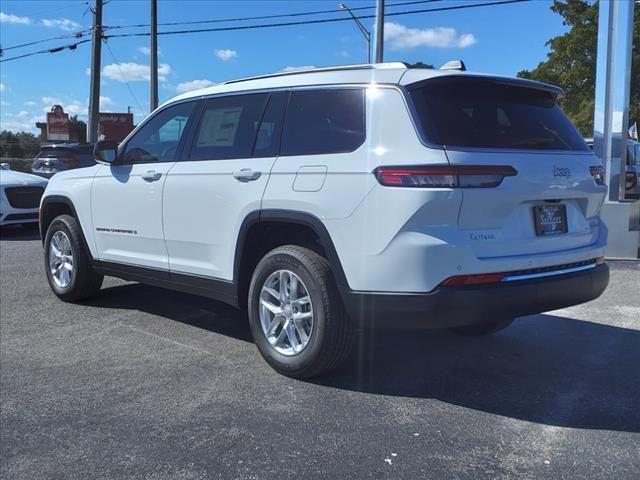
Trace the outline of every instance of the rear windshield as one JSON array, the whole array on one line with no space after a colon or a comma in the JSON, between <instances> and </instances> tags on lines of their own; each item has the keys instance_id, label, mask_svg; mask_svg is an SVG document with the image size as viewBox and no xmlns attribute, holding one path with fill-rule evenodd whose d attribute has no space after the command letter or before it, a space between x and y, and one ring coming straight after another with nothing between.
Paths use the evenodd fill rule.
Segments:
<instances>
[{"instance_id":1,"label":"rear windshield","mask_svg":"<svg viewBox=\"0 0 640 480\"><path fill-rule=\"evenodd\" d=\"M432 144L461 147L588 151L588 147L578 132L556 103L552 93L525 87L501 84L486 80L471 78L445 78L430 80L421 86L409 88L425 138Z\"/></svg>"},{"instance_id":2,"label":"rear windshield","mask_svg":"<svg viewBox=\"0 0 640 480\"><path fill-rule=\"evenodd\" d=\"M49 158L64 157L68 157L72 156L72 151L68 149L58 148L53 148L47 149L45 148L40 151L37 156L39 158Z\"/></svg>"},{"instance_id":3,"label":"rear windshield","mask_svg":"<svg viewBox=\"0 0 640 480\"><path fill-rule=\"evenodd\" d=\"M55 148L47 147L41 149L41 151L37 154L37 158L75 157L79 159L93 159L93 152L92 147L88 146L79 146L81 147L69 148L59 147Z\"/></svg>"}]
</instances>

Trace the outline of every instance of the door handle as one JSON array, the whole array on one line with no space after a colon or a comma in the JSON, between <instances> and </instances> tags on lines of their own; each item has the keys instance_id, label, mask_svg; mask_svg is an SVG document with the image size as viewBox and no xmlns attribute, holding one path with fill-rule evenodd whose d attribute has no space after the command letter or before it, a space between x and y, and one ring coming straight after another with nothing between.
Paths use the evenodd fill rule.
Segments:
<instances>
[{"instance_id":1,"label":"door handle","mask_svg":"<svg viewBox=\"0 0 640 480\"><path fill-rule=\"evenodd\" d=\"M253 169L245 168L238 171L233 172L233 177L237 180L241 182L247 182L256 180L261 177L261 172L252 170Z\"/></svg>"},{"instance_id":2,"label":"door handle","mask_svg":"<svg viewBox=\"0 0 640 480\"><path fill-rule=\"evenodd\" d=\"M162 175L162 173L154 171L155 170L149 170L141 175L142 178L146 181L156 181L160 179Z\"/></svg>"}]
</instances>

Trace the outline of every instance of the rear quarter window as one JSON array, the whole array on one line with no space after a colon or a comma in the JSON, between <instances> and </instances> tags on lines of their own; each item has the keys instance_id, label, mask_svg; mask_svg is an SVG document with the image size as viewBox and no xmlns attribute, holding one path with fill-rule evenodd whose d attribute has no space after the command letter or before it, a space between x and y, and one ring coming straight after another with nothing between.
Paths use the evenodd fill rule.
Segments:
<instances>
[{"instance_id":1,"label":"rear quarter window","mask_svg":"<svg viewBox=\"0 0 640 480\"><path fill-rule=\"evenodd\" d=\"M358 148L365 140L365 114L364 89L349 88L351 89L327 89L292 91L286 114L282 140L281 155L286 156L338 153L351 152Z\"/></svg>"},{"instance_id":2,"label":"rear quarter window","mask_svg":"<svg viewBox=\"0 0 640 480\"><path fill-rule=\"evenodd\" d=\"M508 85L477 78L444 78L430 80L419 86L409 87L410 92L424 137L433 144L456 147L589 151L588 147L576 129L557 104L553 93L528 87Z\"/></svg>"}]
</instances>

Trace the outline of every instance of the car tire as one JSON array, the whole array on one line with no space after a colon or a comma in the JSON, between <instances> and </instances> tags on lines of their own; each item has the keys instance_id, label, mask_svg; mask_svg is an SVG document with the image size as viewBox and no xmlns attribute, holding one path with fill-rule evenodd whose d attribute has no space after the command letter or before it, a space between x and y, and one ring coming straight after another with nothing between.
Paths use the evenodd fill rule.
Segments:
<instances>
[{"instance_id":1,"label":"car tire","mask_svg":"<svg viewBox=\"0 0 640 480\"><path fill-rule=\"evenodd\" d=\"M60 215L53 220L47 230L44 243L44 257L45 269L50 287L59 298L67 302L78 302L95 296L100 290L103 280L103 276L94 272L91 263L91 258L80 227L76 219L69 215ZM60 256L56 255L56 251L60 252Z\"/></svg>"},{"instance_id":2,"label":"car tire","mask_svg":"<svg viewBox=\"0 0 640 480\"><path fill-rule=\"evenodd\" d=\"M329 372L342 363L350 352L353 338L353 326L345 311L328 261L316 252L300 246L282 246L271 251L262 258L253 272L248 295L248 314L251 331L258 349L266 361L279 373L294 378L307 378ZM282 291L289 292L289 300L282 300ZM302 302L308 297L311 303L297 303L296 297ZM278 308L281 313L278 326L276 320ZM275 325L270 336L268 332L271 325ZM270 308L264 307L266 301Z\"/></svg>"},{"instance_id":3,"label":"car tire","mask_svg":"<svg viewBox=\"0 0 640 480\"><path fill-rule=\"evenodd\" d=\"M471 325L452 328L451 330L460 335L467 336L480 336L494 334L506 328L514 322L515 318L510 318L506 319L501 319L490 322L482 323Z\"/></svg>"}]
</instances>

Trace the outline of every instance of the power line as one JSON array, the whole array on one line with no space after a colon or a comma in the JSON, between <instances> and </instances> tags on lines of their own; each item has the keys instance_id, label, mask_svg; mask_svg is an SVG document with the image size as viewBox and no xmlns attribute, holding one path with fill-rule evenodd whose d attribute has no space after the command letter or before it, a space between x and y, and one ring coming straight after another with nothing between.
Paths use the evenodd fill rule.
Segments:
<instances>
[{"instance_id":1,"label":"power line","mask_svg":"<svg viewBox=\"0 0 640 480\"><path fill-rule=\"evenodd\" d=\"M75 50L80 45L91 41L90 39L86 39L70 44L61 46L29 53L16 56L0 60L0 64L1 63L24 58L40 54L51 53L57 53L66 49Z\"/></svg>"},{"instance_id":2,"label":"power line","mask_svg":"<svg viewBox=\"0 0 640 480\"><path fill-rule=\"evenodd\" d=\"M105 39L104 43L108 50L120 73L122 79L126 85L130 92L140 111L143 111L142 107L129 83L126 79L119 63L112 51L109 44Z\"/></svg>"},{"instance_id":3,"label":"power line","mask_svg":"<svg viewBox=\"0 0 640 480\"><path fill-rule=\"evenodd\" d=\"M30 42L6 47L0 49L3 52L9 50L20 48L50 41L55 40L73 38L81 38L90 34L91 29L85 29L72 34L56 36Z\"/></svg>"},{"instance_id":4,"label":"power line","mask_svg":"<svg viewBox=\"0 0 640 480\"><path fill-rule=\"evenodd\" d=\"M258 29L317 24L332 23L344 21L352 21L351 17L346 17L323 19L307 20L291 22L284 22L265 24L211 28L197 29L175 30L158 32L158 35L167 35L199 33ZM433 12L447 11L521 3L530 1L532 0L501 0L488 2L415 10L385 13L385 18L388 17ZM35 55L49 53L56 53L65 49L75 50L78 45L92 41L88 39L85 39L75 43L51 49L34 52L1 60L0 63L28 57ZM145 37L150 35L150 32L139 32L137 33L129 33L110 35L103 35L102 39L107 40L113 38L138 37ZM359 19L366 19L375 18L375 14L361 15Z\"/></svg>"},{"instance_id":5,"label":"power line","mask_svg":"<svg viewBox=\"0 0 640 480\"><path fill-rule=\"evenodd\" d=\"M304 16L329 13L336 13L342 11L338 9L333 9L329 10L323 10L285 14L235 18L172 22L159 23L158 26L170 26L196 24L221 23L255 20L278 18L283 18ZM88 28L71 34L51 37L26 43L1 48L0 52L21 48L60 39L77 38L81 38L90 34L92 29ZM444 0L413 0L387 5L389 7L438 2ZM134 24L129 25L104 26L102 30L113 29L136 28L150 27L150 24ZM374 6L353 7L351 11L372 9L377 8Z\"/></svg>"},{"instance_id":6,"label":"power line","mask_svg":"<svg viewBox=\"0 0 640 480\"><path fill-rule=\"evenodd\" d=\"M291 22L285 22L266 24L250 25L226 27L195 29L158 32L158 35L166 35L228 31L258 29L302 25L330 23L345 21L352 21L351 17L344 17L327 19L307 20ZM384 18L388 17L421 13L445 11L501 5L527 2L532 0L503 0L497 1L435 8L386 13ZM109 35L105 35L104 38L144 37L149 36L150 32L141 32L137 33L132 33ZM359 16L360 19L365 19L376 18L375 14Z\"/></svg>"},{"instance_id":7,"label":"power line","mask_svg":"<svg viewBox=\"0 0 640 480\"><path fill-rule=\"evenodd\" d=\"M171 26L197 24L238 22L239 21L261 20L279 18L287 18L312 15L343 12L339 9L329 9L327 10L321 10L283 14L266 15L260 16L202 20L170 22L158 23L158 26ZM400 2L386 5L388 9L390 7L438 2L444 0L414 0L410 1ZM105 26L104 29L112 29L135 28L150 27L150 24L134 24L130 25ZM350 7L351 11L364 10L368 10L375 9L375 6Z\"/></svg>"}]
</instances>

